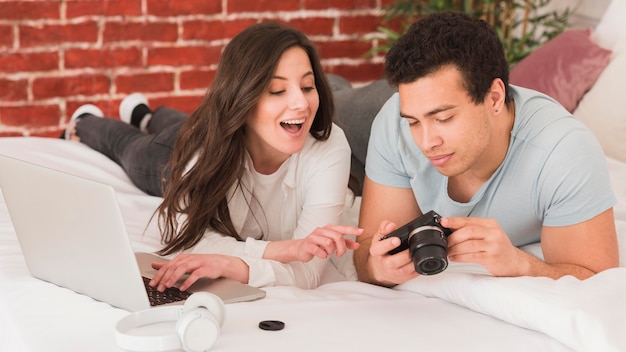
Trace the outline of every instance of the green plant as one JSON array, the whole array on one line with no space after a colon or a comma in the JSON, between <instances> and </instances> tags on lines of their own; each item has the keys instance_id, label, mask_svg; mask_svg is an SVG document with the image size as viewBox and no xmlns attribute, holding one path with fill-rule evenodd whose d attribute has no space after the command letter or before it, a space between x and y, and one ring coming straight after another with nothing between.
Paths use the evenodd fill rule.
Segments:
<instances>
[{"instance_id":1,"label":"green plant","mask_svg":"<svg viewBox=\"0 0 626 352\"><path fill-rule=\"evenodd\" d=\"M558 35L567 27L571 11L569 7L562 11L547 10L550 0L410 0L399 0L389 4L386 8L386 14L383 21L386 25L395 20L399 21L401 30L397 31L385 26L379 26L378 31L384 36L380 44L373 48L368 54L385 53L417 18L434 12L453 11L466 13L483 19L493 27L502 42L507 60L511 66L518 62L544 43Z\"/></svg>"}]
</instances>

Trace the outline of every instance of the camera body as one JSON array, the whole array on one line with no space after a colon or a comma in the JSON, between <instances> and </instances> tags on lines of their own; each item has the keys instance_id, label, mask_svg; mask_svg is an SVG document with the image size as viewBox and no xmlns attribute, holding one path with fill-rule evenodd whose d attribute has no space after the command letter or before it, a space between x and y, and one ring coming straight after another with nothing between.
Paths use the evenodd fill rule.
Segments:
<instances>
[{"instance_id":1,"label":"camera body","mask_svg":"<svg viewBox=\"0 0 626 352\"><path fill-rule=\"evenodd\" d=\"M416 272L422 275L432 275L437 274L445 270L448 264L447 257L447 238L453 231L444 227L440 223L441 216L434 211L431 210L381 238L381 240L393 237L399 237L402 243L394 249L388 252L388 254L395 254L407 249L409 249L409 254L414 264Z\"/></svg>"}]
</instances>

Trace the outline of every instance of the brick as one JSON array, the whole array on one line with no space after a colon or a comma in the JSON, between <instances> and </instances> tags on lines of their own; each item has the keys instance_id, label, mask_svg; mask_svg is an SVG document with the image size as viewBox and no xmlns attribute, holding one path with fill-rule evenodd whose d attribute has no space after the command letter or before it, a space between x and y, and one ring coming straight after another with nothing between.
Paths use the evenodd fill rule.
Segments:
<instances>
[{"instance_id":1,"label":"brick","mask_svg":"<svg viewBox=\"0 0 626 352\"><path fill-rule=\"evenodd\" d=\"M4 79L0 78L0 101L21 101L26 100L28 96L27 91L28 85L28 81L25 79L16 80Z\"/></svg>"},{"instance_id":2,"label":"brick","mask_svg":"<svg viewBox=\"0 0 626 352\"><path fill-rule=\"evenodd\" d=\"M220 46L188 46L184 47L167 47L153 48L148 50L147 64L150 66L157 65L167 65L176 66L189 65L208 66L213 64L217 64L221 55L222 47Z\"/></svg>"},{"instance_id":3,"label":"brick","mask_svg":"<svg viewBox=\"0 0 626 352\"><path fill-rule=\"evenodd\" d=\"M101 68L136 67L143 66L142 51L139 47L130 47L128 48L104 49L70 49L66 50L64 55L66 68L82 68L86 67Z\"/></svg>"},{"instance_id":4,"label":"brick","mask_svg":"<svg viewBox=\"0 0 626 352\"><path fill-rule=\"evenodd\" d=\"M84 16L134 16L138 16L142 14L141 0L107 0L105 1L66 1L66 17L69 19Z\"/></svg>"},{"instance_id":5,"label":"brick","mask_svg":"<svg viewBox=\"0 0 626 352\"><path fill-rule=\"evenodd\" d=\"M5 128L0 127L0 138L5 137L20 137L25 136L26 131L28 130L23 129L17 130L18 129L9 130Z\"/></svg>"},{"instance_id":6,"label":"brick","mask_svg":"<svg viewBox=\"0 0 626 352\"><path fill-rule=\"evenodd\" d=\"M13 26L7 25L0 25L0 48L5 47L3 48L8 48L13 47L14 37L13 30Z\"/></svg>"},{"instance_id":7,"label":"brick","mask_svg":"<svg viewBox=\"0 0 626 352\"><path fill-rule=\"evenodd\" d=\"M357 9L374 9L376 6L376 0L303 0L303 7L306 9L313 9L317 10L330 9L350 10Z\"/></svg>"},{"instance_id":8,"label":"brick","mask_svg":"<svg viewBox=\"0 0 626 352\"><path fill-rule=\"evenodd\" d=\"M325 72L339 75L352 82L368 82L384 78L383 65L382 63L365 63L358 65L338 65L325 68Z\"/></svg>"},{"instance_id":9,"label":"brick","mask_svg":"<svg viewBox=\"0 0 626 352\"><path fill-rule=\"evenodd\" d=\"M169 96L165 98L158 98L150 99L150 105L156 107L162 106L166 106L183 112L187 114L190 114L197 109L203 100L205 94L199 95L175 96Z\"/></svg>"},{"instance_id":10,"label":"brick","mask_svg":"<svg viewBox=\"0 0 626 352\"><path fill-rule=\"evenodd\" d=\"M61 1L22 1L18 0L16 1L4 1L0 2L0 20L30 20L53 19L60 19L60 7Z\"/></svg>"},{"instance_id":11,"label":"brick","mask_svg":"<svg viewBox=\"0 0 626 352\"><path fill-rule=\"evenodd\" d=\"M256 19L239 19L235 20L226 21L218 20L214 21L194 20L183 22L183 33L182 38L185 40L198 40L211 41L232 38L244 29L256 23Z\"/></svg>"},{"instance_id":12,"label":"brick","mask_svg":"<svg viewBox=\"0 0 626 352\"><path fill-rule=\"evenodd\" d=\"M207 15L218 14L222 12L222 1L212 0L147 0L147 9L148 15L162 16L164 17L184 15Z\"/></svg>"},{"instance_id":13,"label":"brick","mask_svg":"<svg viewBox=\"0 0 626 352\"><path fill-rule=\"evenodd\" d=\"M372 42L368 40L348 40L344 41L332 41L316 43L322 59L337 58L356 58L354 59L364 58L365 54L373 47Z\"/></svg>"},{"instance_id":14,"label":"brick","mask_svg":"<svg viewBox=\"0 0 626 352\"><path fill-rule=\"evenodd\" d=\"M228 0L227 11L229 13L262 12L270 13L277 11L296 11L300 9L299 0L283 0L279 1L273 0L258 0L254 1L246 0Z\"/></svg>"},{"instance_id":15,"label":"brick","mask_svg":"<svg viewBox=\"0 0 626 352\"><path fill-rule=\"evenodd\" d=\"M32 84L33 97L36 99L42 99L56 97L67 97L79 95L87 95L85 96L100 94L109 93L110 85L110 80L105 74L82 74L84 75L72 76L48 77L36 78Z\"/></svg>"},{"instance_id":16,"label":"brick","mask_svg":"<svg viewBox=\"0 0 626 352\"><path fill-rule=\"evenodd\" d=\"M404 17L395 17L391 19L388 22L384 17L380 17L380 26L390 29L396 32L404 32L403 23L405 21Z\"/></svg>"},{"instance_id":17,"label":"brick","mask_svg":"<svg viewBox=\"0 0 626 352\"><path fill-rule=\"evenodd\" d=\"M58 52L29 53L14 53L4 54L0 53L0 72L10 73L21 72L47 71L59 68L59 57Z\"/></svg>"},{"instance_id":18,"label":"brick","mask_svg":"<svg viewBox=\"0 0 626 352\"><path fill-rule=\"evenodd\" d=\"M174 88L174 74L172 73L154 72L156 73L145 73L130 75L120 75L115 78L116 91L119 93L150 92L163 92L172 91Z\"/></svg>"},{"instance_id":19,"label":"brick","mask_svg":"<svg viewBox=\"0 0 626 352\"><path fill-rule=\"evenodd\" d=\"M24 47L47 46L71 43L95 43L98 39L98 24L95 22L85 22L85 23L58 25L45 25L39 26L19 25L19 35L20 45Z\"/></svg>"},{"instance_id":20,"label":"brick","mask_svg":"<svg viewBox=\"0 0 626 352\"><path fill-rule=\"evenodd\" d=\"M365 15L366 16L342 17L339 20L339 29L341 34L364 34L373 32L377 32L377 27L380 26L381 22L380 18L375 16Z\"/></svg>"},{"instance_id":21,"label":"brick","mask_svg":"<svg viewBox=\"0 0 626 352\"><path fill-rule=\"evenodd\" d=\"M307 18L301 18L293 19L287 23L303 32L308 36L313 35L322 35L331 36L333 33L333 28L335 20L332 18L309 17Z\"/></svg>"},{"instance_id":22,"label":"brick","mask_svg":"<svg viewBox=\"0 0 626 352\"><path fill-rule=\"evenodd\" d=\"M15 127L25 126L29 127L58 126L61 112L59 105L26 105L22 106L0 107L0 125Z\"/></svg>"},{"instance_id":23,"label":"brick","mask_svg":"<svg viewBox=\"0 0 626 352\"><path fill-rule=\"evenodd\" d=\"M215 75L215 70L210 70L192 70L181 72L179 80L180 89L184 90L197 89L204 89L208 88L211 83L214 79Z\"/></svg>"},{"instance_id":24,"label":"brick","mask_svg":"<svg viewBox=\"0 0 626 352\"><path fill-rule=\"evenodd\" d=\"M151 22L147 23L127 22L106 22L103 34L103 42L105 43L125 41L135 40L159 42L175 42L178 38L178 31L177 24L165 22Z\"/></svg>"},{"instance_id":25,"label":"brick","mask_svg":"<svg viewBox=\"0 0 626 352\"><path fill-rule=\"evenodd\" d=\"M117 101L108 99L110 100L106 100L96 101L96 105L100 107L104 114L107 118L119 119L119 104L121 100ZM72 114L68 114L68 121Z\"/></svg>"}]
</instances>

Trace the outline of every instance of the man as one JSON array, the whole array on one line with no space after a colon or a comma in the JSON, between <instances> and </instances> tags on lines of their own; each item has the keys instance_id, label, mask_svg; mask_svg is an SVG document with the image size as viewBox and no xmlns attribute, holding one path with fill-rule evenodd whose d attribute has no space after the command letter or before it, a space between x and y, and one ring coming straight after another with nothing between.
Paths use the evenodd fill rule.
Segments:
<instances>
[{"instance_id":1,"label":"man","mask_svg":"<svg viewBox=\"0 0 626 352\"><path fill-rule=\"evenodd\" d=\"M393 255L387 254L401 243L397 237L379 240L394 229L430 210L442 214L441 225L454 231L448 238L448 260L455 262L479 263L495 276L544 276L556 279L567 274L583 279L598 272L618 265L617 239L612 208L616 200L611 188L604 155L594 135L554 100L540 93L508 85L508 67L501 44L492 28L482 21L460 13L436 13L415 22L387 54L385 68L387 79L399 89L384 105L373 122L366 160L366 173L359 224L366 232L358 238L361 245L353 256L360 280L386 286L393 286L418 276L406 250ZM541 241L543 261L523 251L517 247Z\"/></svg>"}]
</instances>

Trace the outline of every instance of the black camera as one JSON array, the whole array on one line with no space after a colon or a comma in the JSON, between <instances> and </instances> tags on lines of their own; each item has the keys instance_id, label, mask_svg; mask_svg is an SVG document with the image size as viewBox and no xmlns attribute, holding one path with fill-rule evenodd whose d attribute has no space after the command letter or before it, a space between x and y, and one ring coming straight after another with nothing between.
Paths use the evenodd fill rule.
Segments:
<instances>
[{"instance_id":1,"label":"black camera","mask_svg":"<svg viewBox=\"0 0 626 352\"><path fill-rule=\"evenodd\" d=\"M445 270L448 264L447 257L447 238L453 231L444 227L440 223L441 216L435 212L431 210L381 238L383 240L392 237L399 237L402 244L387 253L391 254L395 254L407 249L415 267L415 271L423 275L432 275L437 274Z\"/></svg>"}]
</instances>

